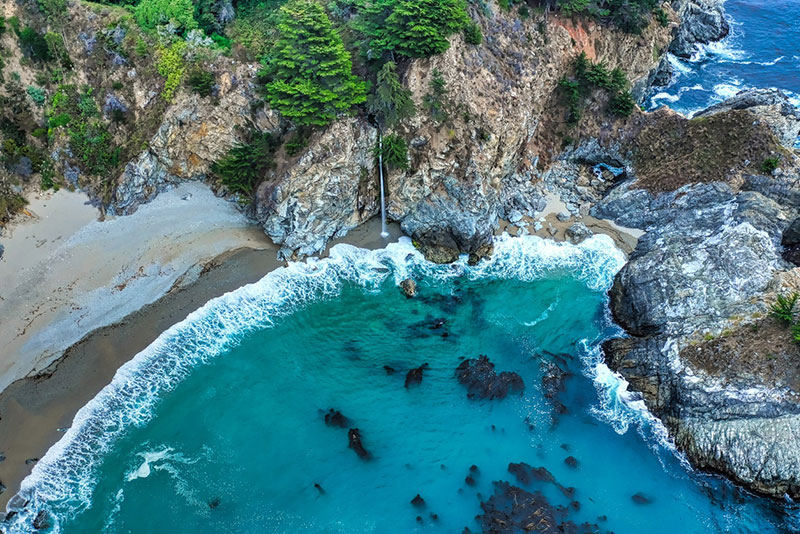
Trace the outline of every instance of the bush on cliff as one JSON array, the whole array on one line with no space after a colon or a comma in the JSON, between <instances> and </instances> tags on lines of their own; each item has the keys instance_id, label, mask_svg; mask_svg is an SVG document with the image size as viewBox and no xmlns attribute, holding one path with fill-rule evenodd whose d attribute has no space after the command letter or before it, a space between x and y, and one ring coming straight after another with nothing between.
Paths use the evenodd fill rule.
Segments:
<instances>
[{"instance_id":1,"label":"bush on cliff","mask_svg":"<svg viewBox=\"0 0 800 534\"><path fill-rule=\"evenodd\" d=\"M301 125L325 126L355 105L366 101L365 84L352 75L352 63L341 38L333 28L330 20L321 5L309 0L295 0L281 7L277 27L279 37L268 57L263 62L262 77L266 79L264 94L271 106L283 115Z\"/></svg>"},{"instance_id":2,"label":"bush on cliff","mask_svg":"<svg viewBox=\"0 0 800 534\"><path fill-rule=\"evenodd\" d=\"M381 143L377 143L374 150L375 164L379 165L379 156L382 156L382 161L384 166L389 169L408 169L408 150L406 141L401 137L395 134L391 134L383 138Z\"/></svg>"},{"instance_id":3,"label":"bush on cliff","mask_svg":"<svg viewBox=\"0 0 800 534\"><path fill-rule=\"evenodd\" d=\"M384 125L391 127L403 120L412 117L415 112L415 107L410 90L404 88L396 71L396 64L390 61L384 64L377 75L373 91L367 98L368 109L377 116Z\"/></svg>"},{"instance_id":4,"label":"bush on cliff","mask_svg":"<svg viewBox=\"0 0 800 534\"><path fill-rule=\"evenodd\" d=\"M248 196L253 194L255 188L263 179L267 171L272 167L274 152L278 145L277 141L270 133L254 131L250 135L250 139L244 143L240 143L231 148L223 158L213 164L211 170L230 191Z\"/></svg>"},{"instance_id":5,"label":"bush on cliff","mask_svg":"<svg viewBox=\"0 0 800 534\"><path fill-rule=\"evenodd\" d=\"M143 28L149 30L153 30L158 26L170 23L174 24L179 33L184 33L199 27L194 18L194 7L191 0L142 0L136 7L134 11L134 15L138 24Z\"/></svg>"},{"instance_id":6,"label":"bush on cliff","mask_svg":"<svg viewBox=\"0 0 800 534\"><path fill-rule=\"evenodd\" d=\"M364 36L366 55L368 59L378 59L387 54L397 54L411 58L423 58L442 53L449 48L448 37L461 30L470 22L464 0L372 0L363 7L359 18L355 26Z\"/></svg>"}]
</instances>

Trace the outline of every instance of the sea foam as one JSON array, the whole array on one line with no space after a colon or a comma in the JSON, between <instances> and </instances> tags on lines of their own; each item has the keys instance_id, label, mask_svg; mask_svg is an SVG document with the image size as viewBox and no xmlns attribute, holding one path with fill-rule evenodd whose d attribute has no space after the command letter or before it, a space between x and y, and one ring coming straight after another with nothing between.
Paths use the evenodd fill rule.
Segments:
<instances>
[{"instance_id":1,"label":"sea foam","mask_svg":"<svg viewBox=\"0 0 800 534\"><path fill-rule=\"evenodd\" d=\"M196 367L231 349L248 333L273 326L276 320L315 300L337 298L345 284L356 284L368 291L377 291L390 276L396 285L409 276L446 280L462 277L470 279L513 279L528 281L566 274L599 291L607 289L625 262L624 254L616 248L609 236L593 236L579 245L558 243L533 236L496 238L494 256L471 267L464 257L452 265L437 265L427 262L406 237L380 250L370 251L346 245L332 247L329 258L291 263L270 273L259 281L212 300L160 335L158 339L118 370L110 384L76 414L72 426L35 466L31 474L22 483L19 495L8 506L18 513L5 530L10 534L28 532L33 517L41 510L47 510L55 523L53 532L60 532L59 519L69 517L91 506L95 483L94 472L119 437L129 428L146 424L152 418L159 399L175 387ZM131 480L144 476L163 455L143 455L143 463L127 477Z\"/></svg>"}]
</instances>

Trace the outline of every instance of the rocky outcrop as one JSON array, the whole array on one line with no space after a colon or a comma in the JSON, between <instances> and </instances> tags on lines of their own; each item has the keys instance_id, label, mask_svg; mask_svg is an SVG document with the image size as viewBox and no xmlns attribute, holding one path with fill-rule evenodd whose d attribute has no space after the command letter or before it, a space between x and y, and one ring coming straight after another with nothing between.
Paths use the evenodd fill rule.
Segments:
<instances>
[{"instance_id":1,"label":"rocky outcrop","mask_svg":"<svg viewBox=\"0 0 800 534\"><path fill-rule=\"evenodd\" d=\"M787 329L766 323L764 317L776 294L797 286L800 276L783 258L782 237L796 216L799 205L786 202L799 192L796 166L791 172L776 176L721 183L689 184L674 191L654 192L636 188L635 179L616 188L593 210L596 215L614 219L618 224L646 229L627 265L620 271L610 292L613 316L634 337L609 341L604 348L608 364L630 381L630 389L641 393L649 409L663 421L678 446L696 466L724 474L755 491L767 495L800 497L800 446L795 437L800 429L800 348L792 342Z\"/></svg>"},{"instance_id":2,"label":"rocky outcrop","mask_svg":"<svg viewBox=\"0 0 800 534\"><path fill-rule=\"evenodd\" d=\"M220 60L215 97L202 98L195 94L181 93L162 117L160 126L144 151L135 159L127 164L116 185L108 210L111 214L131 214L140 204L150 201L160 192L181 181L206 179L213 162L221 158L241 137L241 129L253 126L263 131L278 131L280 120L276 112L252 105L259 101L254 85L255 69L254 65L239 65Z\"/></svg>"},{"instance_id":3,"label":"rocky outcrop","mask_svg":"<svg viewBox=\"0 0 800 534\"><path fill-rule=\"evenodd\" d=\"M725 111L736 110L748 110L765 122L772 128L782 145L788 148L794 147L800 134L800 110L794 106L786 95L778 89L752 89L739 92L734 96L708 108L696 114L695 117L709 117Z\"/></svg>"},{"instance_id":4,"label":"rocky outcrop","mask_svg":"<svg viewBox=\"0 0 800 534\"><path fill-rule=\"evenodd\" d=\"M680 18L681 22L678 28L677 33L669 48L670 52L680 57L690 58L696 51L698 44L705 44L720 40L729 34L730 27L725 17L724 8L724 0L673 0L672 5Z\"/></svg>"}]
</instances>

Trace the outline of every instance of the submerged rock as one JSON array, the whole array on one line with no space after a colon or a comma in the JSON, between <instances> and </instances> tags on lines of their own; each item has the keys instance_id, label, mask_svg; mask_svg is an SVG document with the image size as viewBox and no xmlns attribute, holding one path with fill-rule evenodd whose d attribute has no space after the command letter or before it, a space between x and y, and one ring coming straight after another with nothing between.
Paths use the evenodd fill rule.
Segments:
<instances>
[{"instance_id":1,"label":"submerged rock","mask_svg":"<svg viewBox=\"0 0 800 534\"><path fill-rule=\"evenodd\" d=\"M524 383L522 379L517 373L504 371L499 374L495 372L494 365L486 356L482 355L475 359L466 359L456 368L456 377L461 384L467 387L467 397L482 399L503 399L510 393L522 393L524 389Z\"/></svg>"},{"instance_id":2,"label":"submerged rock","mask_svg":"<svg viewBox=\"0 0 800 534\"><path fill-rule=\"evenodd\" d=\"M35 517L33 521L33 525L34 529L39 530L47 530L51 528L52 524L48 513L44 510L40 510Z\"/></svg>"},{"instance_id":3,"label":"submerged rock","mask_svg":"<svg viewBox=\"0 0 800 534\"><path fill-rule=\"evenodd\" d=\"M631 496L632 501L636 504L641 505L645 505L650 504L653 502L652 498L640 492L639 492Z\"/></svg>"},{"instance_id":4,"label":"submerged rock","mask_svg":"<svg viewBox=\"0 0 800 534\"><path fill-rule=\"evenodd\" d=\"M325 414L324 418L326 425L342 428L347 428L349 425L349 420L338 410L331 409Z\"/></svg>"},{"instance_id":5,"label":"submerged rock","mask_svg":"<svg viewBox=\"0 0 800 534\"><path fill-rule=\"evenodd\" d=\"M420 496L422 495L418 494L410 501L412 505L419 508L425 506L425 500Z\"/></svg>"},{"instance_id":6,"label":"submerged rock","mask_svg":"<svg viewBox=\"0 0 800 534\"><path fill-rule=\"evenodd\" d=\"M360 458L365 459L369 457L369 453L365 448L362 443L362 438L359 428L349 429L348 434L349 448L353 449Z\"/></svg>"},{"instance_id":7,"label":"submerged rock","mask_svg":"<svg viewBox=\"0 0 800 534\"><path fill-rule=\"evenodd\" d=\"M487 500L481 503L483 514L476 517L484 533L501 534L518 534L524 532L535 532L545 534L600 534L599 526L587 523L577 524L569 519L569 515L580 507L574 505L569 507L551 504L541 492L532 493L503 481L496 481L494 485L494 494Z\"/></svg>"},{"instance_id":8,"label":"submerged rock","mask_svg":"<svg viewBox=\"0 0 800 534\"><path fill-rule=\"evenodd\" d=\"M409 370L406 375L404 387L408 388L413 385L417 385L420 384L423 378L423 371L428 368L428 364L424 362L420 367Z\"/></svg>"}]
</instances>

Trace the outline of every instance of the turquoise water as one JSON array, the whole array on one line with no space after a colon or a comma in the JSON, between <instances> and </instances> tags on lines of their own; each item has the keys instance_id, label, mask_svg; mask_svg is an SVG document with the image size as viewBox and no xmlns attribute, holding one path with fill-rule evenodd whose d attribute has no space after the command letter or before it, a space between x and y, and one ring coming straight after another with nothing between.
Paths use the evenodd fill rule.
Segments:
<instances>
[{"instance_id":1,"label":"turquoise water","mask_svg":"<svg viewBox=\"0 0 800 534\"><path fill-rule=\"evenodd\" d=\"M733 95L742 90L754 88L777 88L785 91L796 105L800 104L800 26L800 2L796 0L726 0L725 5L726 13L731 24L731 34L721 42L705 46L690 60L670 59L676 73L671 85L666 88L655 88L649 104L652 109L664 104L683 113L696 112Z\"/></svg>"},{"instance_id":2,"label":"turquoise water","mask_svg":"<svg viewBox=\"0 0 800 534\"><path fill-rule=\"evenodd\" d=\"M493 494L495 480L519 484L507 469L510 461L545 467L562 486L576 488L571 499L546 481L521 487L541 491L553 505L573 506L570 521L597 523L599 531L624 533L792 532L788 508L750 496L718 478L692 472L663 438L663 429L641 410L641 404L602 363L597 344L619 332L607 316L605 291L624 260L607 237L596 237L577 247L529 238L499 240L494 258L478 266L434 266L423 261L406 241L372 253L340 245L329 260L294 265L211 303L169 331L117 374L113 383L80 413L66 437L41 460L23 486L30 505L15 518L10 532L28 532L34 515L43 509L53 531L68 533L195 533L199 532L352 533L479 532L480 503ZM525 384L524 393L499 400L470 400L454 373L462 359L488 355L498 370L518 372ZM546 397L542 377L555 365L567 373L555 398ZM347 428L359 428L371 458L361 460L348 445ZM411 273L418 282L419 297L407 300L396 284ZM350 419L345 429L326 425L322 415L333 407ZM427 363L421 384L404 388L405 371ZM410 504L417 493L426 501L423 508ZM650 502L638 505L631 497L638 493ZM564 463L569 455L578 461L576 468Z\"/></svg>"}]
</instances>

